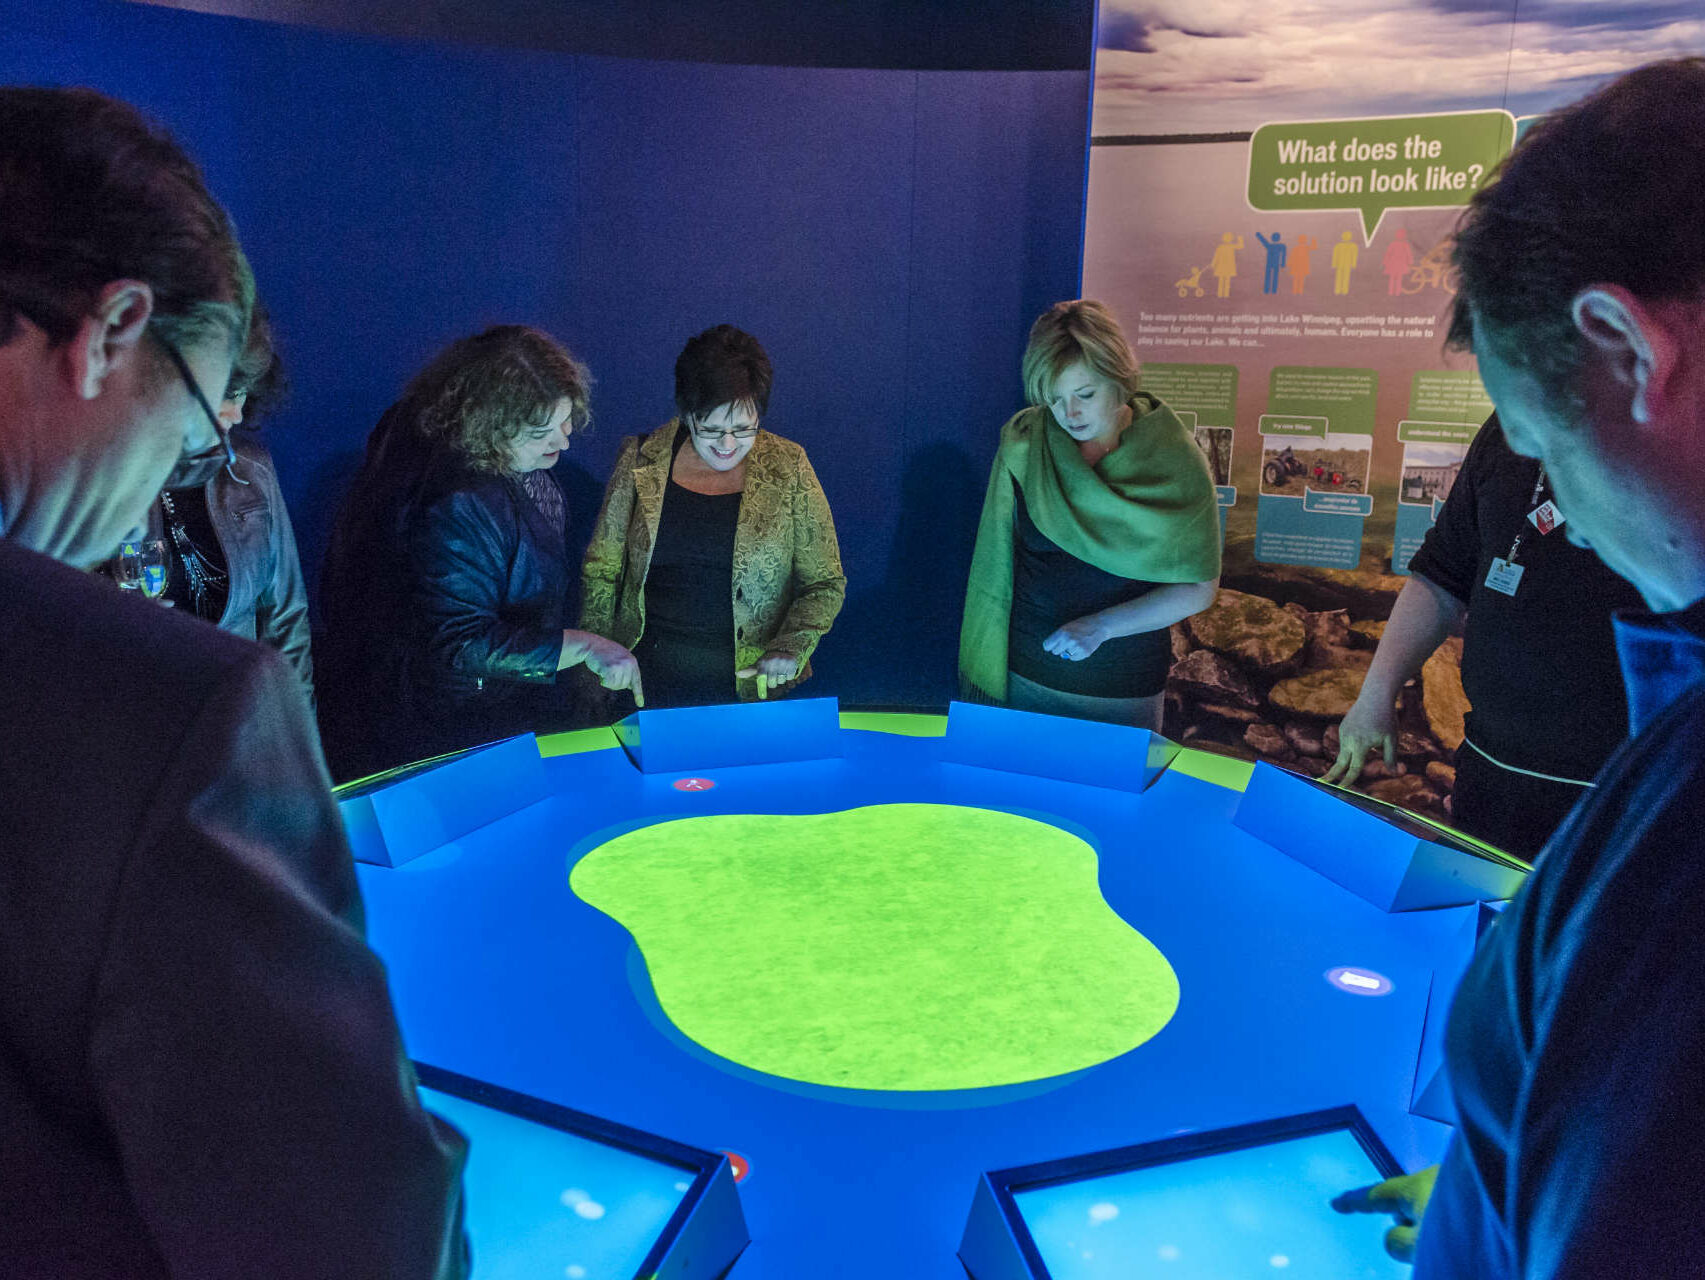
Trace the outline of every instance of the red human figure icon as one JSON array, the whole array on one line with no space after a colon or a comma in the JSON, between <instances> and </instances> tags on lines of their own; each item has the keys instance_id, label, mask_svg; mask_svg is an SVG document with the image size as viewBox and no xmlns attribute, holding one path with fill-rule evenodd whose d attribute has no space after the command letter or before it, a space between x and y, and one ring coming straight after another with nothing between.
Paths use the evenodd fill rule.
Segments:
<instances>
[{"instance_id":1,"label":"red human figure icon","mask_svg":"<svg viewBox=\"0 0 1705 1280\"><path fill-rule=\"evenodd\" d=\"M1388 295L1398 295L1402 293L1402 282L1414 263L1414 249L1407 239L1406 230L1400 228L1396 233L1396 238L1387 249L1382 260L1382 269L1388 278Z\"/></svg>"}]
</instances>

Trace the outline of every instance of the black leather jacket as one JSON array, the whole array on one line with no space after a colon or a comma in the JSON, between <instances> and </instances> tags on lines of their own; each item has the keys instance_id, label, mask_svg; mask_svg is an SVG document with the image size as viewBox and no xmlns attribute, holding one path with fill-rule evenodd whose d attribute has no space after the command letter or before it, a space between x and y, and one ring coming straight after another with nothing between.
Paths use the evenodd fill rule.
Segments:
<instances>
[{"instance_id":1,"label":"black leather jacket","mask_svg":"<svg viewBox=\"0 0 1705 1280\"><path fill-rule=\"evenodd\" d=\"M261 642L281 653L312 697L313 681L307 594L293 531L270 455L258 440L236 436L237 473L247 484L238 483L223 467L205 489L209 512L229 571L229 596L218 625L225 631Z\"/></svg>"},{"instance_id":2,"label":"black leather jacket","mask_svg":"<svg viewBox=\"0 0 1705 1280\"><path fill-rule=\"evenodd\" d=\"M516 478L442 467L418 481L401 483L371 454L340 515L326 562L321 593L326 627L321 651L320 720L333 775L342 780L521 732L567 727L570 717L567 685L557 684L557 664L576 574L561 530L553 530Z\"/></svg>"}]
</instances>

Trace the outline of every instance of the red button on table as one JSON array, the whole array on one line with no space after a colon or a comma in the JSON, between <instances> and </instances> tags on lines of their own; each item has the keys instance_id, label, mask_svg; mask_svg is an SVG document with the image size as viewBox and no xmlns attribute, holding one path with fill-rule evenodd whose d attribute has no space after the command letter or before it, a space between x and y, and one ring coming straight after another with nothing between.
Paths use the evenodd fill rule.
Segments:
<instances>
[{"instance_id":1,"label":"red button on table","mask_svg":"<svg viewBox=\"0 0 1705 1280\"><path fill-rule=\"evenodd\" d=\"M710 779L695 777L677 779L672 785L677 791L706 791L715 787L715 782Z\"/></svg>"}]
</instances>

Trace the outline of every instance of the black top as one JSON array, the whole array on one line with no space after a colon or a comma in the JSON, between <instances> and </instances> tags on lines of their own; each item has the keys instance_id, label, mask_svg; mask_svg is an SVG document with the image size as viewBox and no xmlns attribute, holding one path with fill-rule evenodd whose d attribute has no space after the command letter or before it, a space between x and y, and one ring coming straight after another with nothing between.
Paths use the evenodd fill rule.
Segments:
<instances>
[{"instance_id":1,"label":"black top","mask_svg":"<svg viewBox=\"0 0 1705 1280\"><path fill-rule=\"evenodd\" d=\"M729 702L735 699L735 640L731 583L733 552L742 492L702 495L671 480L667 484L645 586L645 631L637 647L648 706L690 705ZM688 435L681 431L677 453Z\"/></svg>"},{"instance_id":2,"label":"black top","mask_svg":"<svg viewBox=\"0 0 1705 1280\"><path fill-rule=\"evenodd\" d=\"M1589 781L1625 735L1627 709L1609 620L1613 610L1644 607L1636 589L1606 567L1593 552L1569 543L1564 526L1545 536L1526 518L1533 508L1540 463L1510 451L1495 415L1478 433L1439 516L1408 568L1444 588L1467 606L1462 669L1464 688L1473 709L1467 718L1468 737L1504 764ZM1524 570L1513 598L1485 585L1494 558L1505 558L1524 529L1515 562ZM1547 485L1539 501L1552 496Z\"/></svg>"},{"instance_id":3,"label":"black top","mask_svg":"<svg viewBox=\"0 0 1705 1280\"><path fill-rule=\"evenodd\" d=\"M1454 997L1445 1051L1460 1124L1435 1186L1421 1233L1415 1280L1532 1278L1677 1280L1702 1274L1697 1244L1697 1189L1705 1175L1705 996L1698 978L1705 959L1705 727L1705 601L1673 615L1624 615L1617 625L1632 707L1632 736L1558 833L1522 891L1484 937Z\"/></svg>"},{"instance_id":4,"label":"black top","mask_svg":"<svg viewBox=\"0 0 1705 1280\"><path fill-rule=\"evenodd\" d=\"M167 491L161 502L168 556L166 596L174 605L215 624L223 617L228 599L229 570L211 514L205 486Z\"/></svg>"},{"instance_id":5,"label":"black top","mask_svg":"<svg viewBox=\"0 0 1705 1280\"><path fill-rule=\"evenodd\" d=\"M1054 690L1090 696L1126 698L1150 696L1162 690L1170 662L1170 640L1167 629L1108 640L1087 659L1072 662L1045 651L1041 643L1063 624L1139 597L1160 584L1113 575L1063 550L1038 529L1028 512L1023 494L1015 480L1013 590L1009 629L1008 669Z\"/></svg>"}]
</instances>

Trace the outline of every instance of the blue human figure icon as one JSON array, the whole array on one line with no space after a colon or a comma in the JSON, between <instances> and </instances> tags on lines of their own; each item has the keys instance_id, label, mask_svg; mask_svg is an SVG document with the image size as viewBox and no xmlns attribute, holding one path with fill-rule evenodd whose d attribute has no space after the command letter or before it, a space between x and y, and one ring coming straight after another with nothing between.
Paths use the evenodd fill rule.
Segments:
<instances>
[{"instance_id":1,"label":"blue human figure icon","mask_svg":"<svg viewBox=\"0 0 1705 1280\"><path fill-rule=\"evenodd\" d=\"M1287 247L1282 241L1281 233L1275 230L1271 240L1257 232L1256 237L1266 251L1265 268L1263 282L1263 294L1274 294L1278 293L1279 277L1287 257Z\"/></svg>"}]
</instances>

